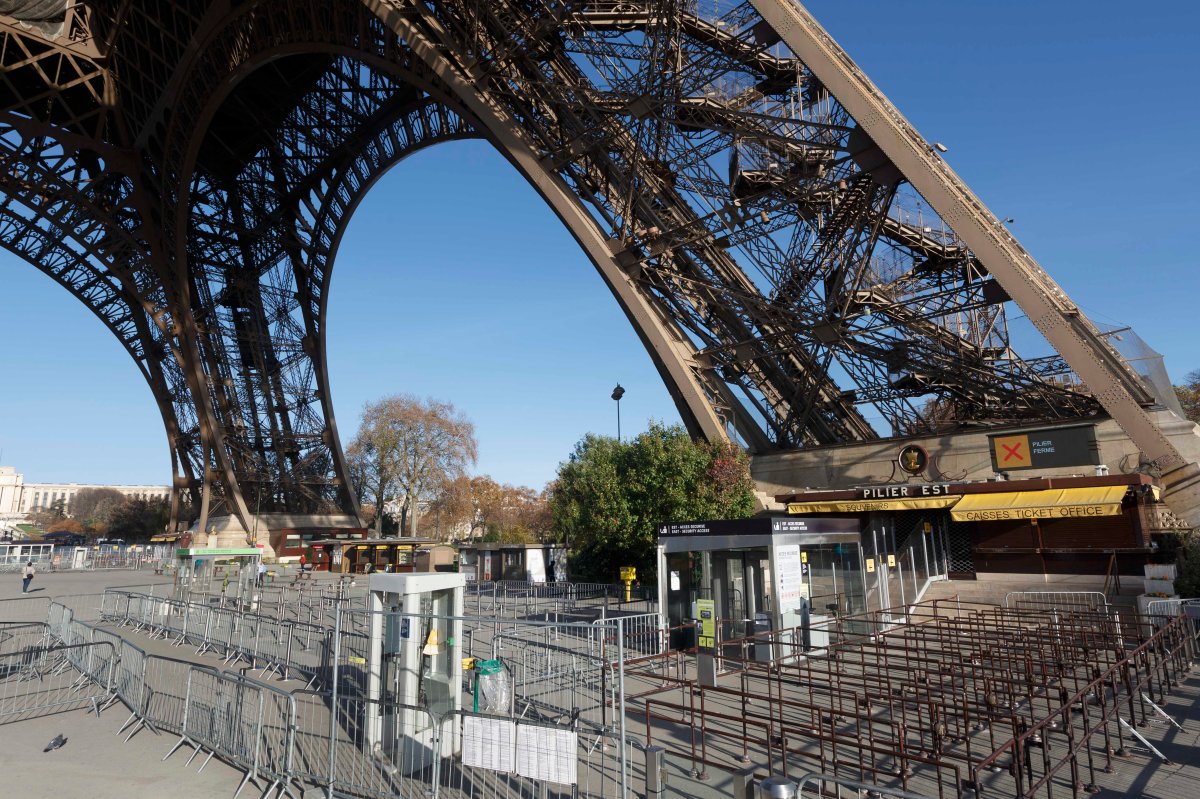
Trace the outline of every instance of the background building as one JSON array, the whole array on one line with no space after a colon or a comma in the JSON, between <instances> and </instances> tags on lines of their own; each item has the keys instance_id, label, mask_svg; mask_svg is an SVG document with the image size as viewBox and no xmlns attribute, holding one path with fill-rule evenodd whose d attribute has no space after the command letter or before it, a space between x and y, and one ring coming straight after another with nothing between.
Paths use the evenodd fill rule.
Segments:
<instances>
[{"instance_id":1,"label":"background building","mask_svg":"<svg viewBox=\"0 0 1200 799\"><path fill-rule=\"evenodd\" d=\"M116 491L126 497L150 501L171 499L171 487L164 485L119 485L64 483L25 483L23 476L10 466L0 466L0 520L18 520L33 512L50 509L55 502L62 500L65 514L71 516L71 503L79 491L87 489L108 489Z\"/></svg>"},{"instance_id":2,"label":"background building","mask_svg":"<svg viewBox=\"0 0 1200 799\"><path fill-rule=\"evenodd\" d=\"M0 466L0 529L7 528L6 522L15 522L24 516L19 510L21 497L23 492L23 476L17 473L15 467Z\"/></svg>"}]
</instances>

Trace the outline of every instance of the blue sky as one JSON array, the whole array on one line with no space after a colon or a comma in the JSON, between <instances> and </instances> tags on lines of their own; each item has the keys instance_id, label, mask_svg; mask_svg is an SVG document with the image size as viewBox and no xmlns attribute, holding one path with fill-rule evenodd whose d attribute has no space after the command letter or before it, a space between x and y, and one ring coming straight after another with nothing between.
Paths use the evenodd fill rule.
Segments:
<instances>
[{"instance_id":1,"label":"blue sky","mask_svg":"<svg viewBox=\"0 0 1200 799\"><path fill-rule=\"evenodd\" d=\"M1015 218L1014 233L1094 320L1131 325L1165 357L1175 380L1200 365L1191 319L1200 283L1191 236L1200 213L1194 145L1199 140L1200 12L1190 3L1056 2L813 2L808 7L927 138L948 145L947 160L999 216ZM623 434L637 433L652 418L675 422L679 418L648 357L593 268L555 218L505 161L480 142L452 143L414 156L384 177L360 207L344 239L333 278L329 335L333 395L343 438L352 436L363 402L401 391L452 401L476 423L480 448L479 470L501 481L541 487L585 432L616 433L616 412L608 393L619 380L628 390L621 404ZM11 256L0 254L0 459L36 481L163 482L169 478L169 460L157 410L131 362L99 322L49 279Z\"/></svg>"}]
</instances>

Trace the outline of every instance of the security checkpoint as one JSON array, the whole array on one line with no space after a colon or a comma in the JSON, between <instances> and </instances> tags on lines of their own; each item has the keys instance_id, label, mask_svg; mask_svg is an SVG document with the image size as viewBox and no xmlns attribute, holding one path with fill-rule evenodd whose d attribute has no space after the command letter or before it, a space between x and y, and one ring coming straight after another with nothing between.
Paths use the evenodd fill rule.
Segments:
<instances>
[{"instance_id":1,"label":"security checkpoint","mask_svg":"<svg viewBox=\"0 0 1200 799\"><path fill-rule=\"evenodd\" d=\"M808 630L808 646L821 647L829 641L820 625L830 618L866 610L867 581L857 520L822 518L759 518L733 521L702 521L660 525L658 532L659 601L672 631L670 645L676 649L697 646L711 651L721 642L779 630L787 640L793 630ZM770 647L750 653L757 659L771 659ZM700 622L698 639L693 640L691 622ZM729 657L742 656L731 650Z\"/></svg>"},{"instance_id":2,"label":"security checkpoint","mask_svg":"<svg viewBox=\"0 0 1200 799\"><path fill-rule=\"evenodd\" d=\"M377 755L386 756L403 775L422 771L442 758L453 756L460 748L456 725L445 726L442 722L462 709L462 658L458 643L461 639L465 575L451 573L401 574L376 573L370 576L368 601L370 646L367 667L366 725L368 744ZM442 737L442 729L450 729L450 734Z\"/></svg>"},{"instance_id":3,"label":"security checkpoint","mask_svg":"<svg viewBox=\"0 0 1200 799\"><path fill-rule=\"evenodd\" d=\"M194 547L189 544L176 549L174 598L186 601L191 595L215 594L219 592L222 601L236 601L238 605L253 610L258 602L257 586L258 566L262 558L262 549L257 547Z\"/></svg>"}]
</instances>

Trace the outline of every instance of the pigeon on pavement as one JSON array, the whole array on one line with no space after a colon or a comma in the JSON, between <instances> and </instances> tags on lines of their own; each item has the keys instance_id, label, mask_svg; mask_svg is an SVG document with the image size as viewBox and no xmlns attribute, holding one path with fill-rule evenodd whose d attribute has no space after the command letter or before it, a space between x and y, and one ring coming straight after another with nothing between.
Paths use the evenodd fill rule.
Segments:
<instances>
[{"instance_id":1,"label":"pigeon on pavement","mask_svg":"<svg viewBox=\"0 0 1200 799\"><path fill-rule=\"evenodd\" d=\"M48 743L43 751L45 753L60 748L66 744L68 739L60 733Z\"/></svg>"}]
</instances>

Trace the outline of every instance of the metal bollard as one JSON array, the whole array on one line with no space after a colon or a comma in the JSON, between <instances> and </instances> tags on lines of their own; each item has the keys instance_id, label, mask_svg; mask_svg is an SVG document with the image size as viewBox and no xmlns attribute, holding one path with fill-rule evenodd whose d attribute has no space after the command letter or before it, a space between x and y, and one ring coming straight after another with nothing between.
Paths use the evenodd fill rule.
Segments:
<instances>
[{"instance_id":1,"label":"metal bollard","mask_svg":"<svg viewBox=\"0 0 1200 799\"><path fill-rule=\"evenodd\" d=\"M795 799L798 788L797 784L788 778L779 776L770 776L761 781L758 785L758 799Z\"/></svg>"},{"instance_id":2,"label":"metal bollard","mask_svg":"<svg viewBox=\"0 0 1200 799\"><path fill-rule=\"evenodd\" d=\"M665 794L667 782L667 773L665 769L665 748L652 744L644 749L646 784L645 799L661 799Z\"/></svg>"},{"instance_id":3,"label":"metal bollard","mask_svg":"<svg viewBox=\"0 0 1200 799\"><path fill-rule=\"evenodd\" d=\"M756 768L752 766L733 773L732 794L732 799L755 799L755 788L754 784L755 778Z\"/></svg>"}]
</instances>

